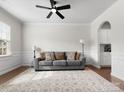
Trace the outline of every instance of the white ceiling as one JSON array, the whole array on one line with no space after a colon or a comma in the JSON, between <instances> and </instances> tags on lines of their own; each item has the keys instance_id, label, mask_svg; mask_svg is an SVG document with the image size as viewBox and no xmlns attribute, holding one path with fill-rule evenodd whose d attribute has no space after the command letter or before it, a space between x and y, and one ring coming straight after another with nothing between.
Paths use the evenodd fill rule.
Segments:
<instances>
[{"instance_id":1,"label":"white ceiling","mask_svg":"<svg viewBox=\"0 0 124 93\"><path fill-rule=\"evenodd\" d=\"M60 11L65 17L64 21L63 19L62 21L56 14L52 15L53 16L49 19L46 19L47 14L48 16L49 10L41 9L35 7L36 4L44 6L46 6L50 7L50 3L49 0L0 0L0 6L7 11L19 19L24 22L35 22L52 23L79 23L88 24L90 23L97 17L113 4L116 0L55 0L59 2L57 5L57 6L61 6L66 4L70 4L71 5L71 9L67 10Z\"/></svg>"}]
</instances>

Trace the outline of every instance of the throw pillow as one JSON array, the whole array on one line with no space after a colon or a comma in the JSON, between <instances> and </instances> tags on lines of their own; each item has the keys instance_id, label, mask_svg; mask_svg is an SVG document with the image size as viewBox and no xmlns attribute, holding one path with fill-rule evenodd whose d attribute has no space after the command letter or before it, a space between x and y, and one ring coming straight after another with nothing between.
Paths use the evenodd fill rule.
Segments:
<instances>
[{"instance_id":1,"label":"throw pillow","mask_svg":"<svg viewBox=\"0 0 124 93\"><path fill-rule=\"evenodd\" d=\"M40 55L41 60L45 60L45 52L41 52Z\"/></svg>"},{"instance_id":2,"label":"throw pillow","mask_svg":"<svg viewBox=\"0 0 124 93\"><path fill-rule=\"evenodd\" d=\"M76 60L80 60L80 57L81 55L78 51L76 54Z\"/></svg>"},{"instance_id":3,"label":"throw pillow","mask_svg":"<svg viewBox=\"0 0 124 93\"><path fill-rule=\"evenodd\" d=\"M58 60L65 60L65 53L63 52L55 52L55 59Z\"/></svg>"},{"instance_id":4,"label":"throw pillow","mask_svg":"<svg viewBox=\"0 0 124 93\"><path fill-rule=\"evenodd\" d=\"M52 61L50 60L54 61L55 60L54 53L52 52L46 52L45 55L45 57L47 61Z\"/></svg>"},{"instance_id":5,"label":"throw pillow","mask_svg":"<svg viewBox=\"0 0 124 93\"><path fill-rule=\"evenodd\" d=\"M45 57L47 61L51 61L52 60L50 52L46 52L45 55Z\"/></svg>"},{"instance_id":6,"label":"throw pillow","mask_svg":"<svg viewBox=\"0 0 124 93\"><path fill-rule=\"evenodd\" d=\"M75 60L76 58L76 52L68 52L66 53L67 57L67 60Z\"/></svg>"},{"instance_id":7,"label":"throw pillow","mask_svg":"<svg viewBox=\"0 0 124 93\"><path fill-rule=\"evenodd\" d=\"M50 53L52 61L56 60L55 59L55 55L54 52L52 52Z\"/></svg>"}]
</instances>

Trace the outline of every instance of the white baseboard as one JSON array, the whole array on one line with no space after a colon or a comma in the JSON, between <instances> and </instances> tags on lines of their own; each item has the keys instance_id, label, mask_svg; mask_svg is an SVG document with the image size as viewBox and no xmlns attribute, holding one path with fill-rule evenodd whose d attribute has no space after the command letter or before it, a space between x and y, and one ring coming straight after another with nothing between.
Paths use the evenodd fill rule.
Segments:
<instances>
[{"instance_id":1,"label":"white baseboard","mask_svg":"<svg viewBox=\"0 0 124 93\"><path fill-rule=\"evenodd\" d=\"M99 69L102 68L100 66L95 64L90 64L93 66Z\"/></svg>"},{"instance_id":2,"label":"white baseboard","mask_svg":"<svg viewBox=\"0 0 124 93\"><path fill-rule=\"evenodd\" d=\"M33 64L31 63L22 63L22 66L33 66Z\"/></svg>"},{"instance_id":3,"label":"white baseboard","mask_svg":"<svg viewBox=\"0 0 124 93\"><path fill-rule=\"evenodd\" d=\"M117 74L113 73L111 73L111 75L123 81L124 81L124 77L121 76Z\"/></svg>"},{"instance_id":4,"label":"white baseboard","mask_svg":"<svg viewBox=\"0 0 124 93\"><path fill-rule=\"evenodd\" d=\"M20 64L13 66L6 69L7 70L0 71L0 75L2 75L13 70L22 66L23 65Z\"/></svg>"}]
</instances>

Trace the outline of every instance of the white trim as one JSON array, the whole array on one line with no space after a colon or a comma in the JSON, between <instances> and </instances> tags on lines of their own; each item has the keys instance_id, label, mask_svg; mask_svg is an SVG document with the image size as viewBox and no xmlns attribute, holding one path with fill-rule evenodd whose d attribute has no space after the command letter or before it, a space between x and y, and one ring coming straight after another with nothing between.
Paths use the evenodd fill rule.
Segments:
<instances>
[{"instance_id":1,"label":"white trim","mask_svg":"<svg viewBox=\"0 0 124 93\"><path fill-rule=\"evenodd\" d=\"M13 70L22 66L23 65L19 64L8 68L5 70L0 71L0 75L2 75Z\"/></svg>"},{"instance_id":2,"label":"white trim","mask_svg":"<svg viewBox=\"0 0 124 93\"><path fill-rule=\"evenodd\" d=\"M0 55L0 58L9 57L13 56L11 55L13 54L9 54L7 55Z\"/></svg>"},{"instance_id":3,"label":"white trim","mask_svg":"<svg viewBox=\"0 0 124 93\"><path fill-rule=\"evenodd\" d=\"M22 66L31 66L29 67L34 66L30 63L22 63Z\"/></svg>"},{"instance_id":4,"label":"white trim","mask_svg":"<svg viewBox=\"0 0 124 93\"><path fill-rule=\"evenodd\" d=\"M88 27L92 26L88 23L48 23L36 22L25 22L24 21L23 26L28 25L79 25L83 26L81 25L86 26L90 26Z\"/></svg>"},{"instance_id":5,"label":"white trim","mask_svg":"<svg viewBox=\"0 0 124 93\"><path fill-rule=\"evenodd\" d=\"M90 64L99 69L101 68L101 66L94 64Z\"/></svg>"}]
</instances>

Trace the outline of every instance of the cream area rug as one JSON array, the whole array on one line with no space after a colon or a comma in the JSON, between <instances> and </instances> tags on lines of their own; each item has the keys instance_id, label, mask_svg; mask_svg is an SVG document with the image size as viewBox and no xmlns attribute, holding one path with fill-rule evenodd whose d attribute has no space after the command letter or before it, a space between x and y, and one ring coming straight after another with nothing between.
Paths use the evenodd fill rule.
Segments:
<instances>
[{"instance_id":1,"label":"cream area rug","mask_svg":"<svg viewBox=\"0 0 124 93\"><path fill-rule=\"evenodd\" d=\"M33 69L29 69L14 78L11 80L7 82L0 86L0 91L3 92L112 92L123 91L108 81L106 80L96 73L90 70L86 70L66 71L45 71L35 72Z\"/></svg>"}]
</instances>

